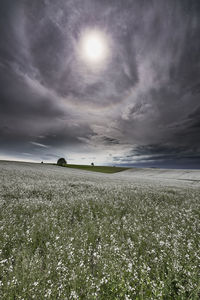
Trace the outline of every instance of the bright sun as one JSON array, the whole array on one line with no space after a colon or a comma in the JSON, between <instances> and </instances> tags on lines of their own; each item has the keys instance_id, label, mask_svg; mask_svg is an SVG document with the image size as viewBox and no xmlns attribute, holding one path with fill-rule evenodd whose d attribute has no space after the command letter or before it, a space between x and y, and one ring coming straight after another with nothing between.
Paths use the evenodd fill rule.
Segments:
<instances>
[{"instance_id":1,"label":"bright sun","mask_svg":"<svg viewBox=\"0 0 200 300\"><path fill-rule=\"evenodd\" d=\"M82 59L86 62L91 65L96 65L101 63L105 61L108 56L109 49L108 44L106 37L106 35L101 32L97 30L88 30L84 32L83 32L81 36L80 45L80 52Z\"/></svg>"}]
</instances>

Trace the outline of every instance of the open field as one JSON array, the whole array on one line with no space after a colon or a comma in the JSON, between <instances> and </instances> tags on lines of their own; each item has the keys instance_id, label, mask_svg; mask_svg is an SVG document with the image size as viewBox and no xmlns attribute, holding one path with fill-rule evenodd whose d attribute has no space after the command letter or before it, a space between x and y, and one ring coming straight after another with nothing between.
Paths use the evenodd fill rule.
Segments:
<instances>
[{"instance_id":1,"label":"open field","mask_svg":"<svg viewBox=\"0 0 200 300\"><path fill-rule=\"evenodd\" d=\"M129 170L114 174L105 174L67 168L62 168L52 165L10 162L0 162L0 300L17 299L111 299L164 299L199 299L200 287L199 279L200 249L199 244L200 232L199 228L200 212L200 171L174 171L140 169L136 170Z\"/></svg>"},{"instance_id":2,"label":"open field","mask_svg":"<svg viewBox=\"0 0 200 300\"><path fill-rule=\"evenodd\" d=\"M96 172L105 173L116 173L129 169L127 168L121 167L105 166L98 166L84 165L68 164L67 163L65 167L70 168L78 169L83 170Z\"/></svg>"}]
</instances>

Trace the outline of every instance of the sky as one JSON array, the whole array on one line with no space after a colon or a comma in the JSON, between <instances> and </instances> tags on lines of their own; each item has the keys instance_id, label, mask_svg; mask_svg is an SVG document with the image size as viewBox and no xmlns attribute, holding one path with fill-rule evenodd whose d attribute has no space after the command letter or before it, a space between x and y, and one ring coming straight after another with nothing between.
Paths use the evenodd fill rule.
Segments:
<instances>
[{"instance_id":1,"label":"sky","mask_svg":"<svg viewBox=\"0 0 200 300\"><path fill-rule=\"evenodd\" d=\"M65 157L69 163L116 165L177 168L200 168L200 0L195 0L53 0L18 1L8 0L1 0L0 5L0 159L33 161L56 162L59 157Z\"/></svg>"}]
</instances>

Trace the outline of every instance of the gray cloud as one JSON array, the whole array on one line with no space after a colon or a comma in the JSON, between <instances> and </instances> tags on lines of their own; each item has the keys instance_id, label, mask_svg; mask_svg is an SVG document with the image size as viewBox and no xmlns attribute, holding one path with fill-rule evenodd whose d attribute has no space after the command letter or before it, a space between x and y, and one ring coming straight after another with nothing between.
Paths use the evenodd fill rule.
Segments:
<instances>
[{"instance_id":1,"label":"gray cloud","mask_svg":"<svg viewBox=\"0 0 200 300\"><path fill-rule=\"evenodd\" d=\"M123 0L63 0L58 2L46 0L28 2L24 0L18 1L2 0L0 7L0 154L16 156L51 160L68 151L72 153L84 153L84 158L94 156L109 164L111 157L115 163L140 164L150 163L162 165L200 166L199 159L200 144L199 140L200 114L199 100L200 92L200 2L196 0L159 1L155 0L141 1ZM83 62L78 55L81 32L88 28L97 28L106 34L109 42L110 55L106 64L99 69L93 69Z\"/></svg>"}]
</instances>

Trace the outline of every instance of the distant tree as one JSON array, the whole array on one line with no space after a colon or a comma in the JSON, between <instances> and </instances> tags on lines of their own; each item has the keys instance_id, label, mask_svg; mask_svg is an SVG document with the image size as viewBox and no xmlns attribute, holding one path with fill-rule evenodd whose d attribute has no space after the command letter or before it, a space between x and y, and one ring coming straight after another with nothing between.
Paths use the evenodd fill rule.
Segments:
<instances>
[{"instance_id":1,"label":"distant tree","mask_svg":"<svg viewBox=\"0 0 200 300\"><path fill-rule=\"evenodd\" d=\"M43 161L41 161L41 164L43 164Z\"/></svg>"},{"instance_id":2,"label":"distant tree","mask_svg":"<svg viewBox=\"0 0 200 300\"><path fill-rule=\"evenodd\" d=\"M59 158L57 162L57 165L62 166L63 166L68 163L66 162L65 158Z\"/></svg>"},{"instance_id":3,"label":"distant tree","mask_svg":"<svg viewBox=\"0 0 200 300\"><path fill-rule=\"evenodd\" d=\"M94 166L94 163L92 161L91 166Z\"/></svg>"}]
</instances>

